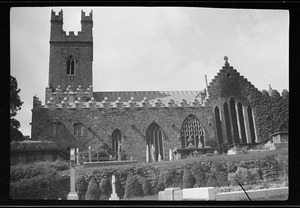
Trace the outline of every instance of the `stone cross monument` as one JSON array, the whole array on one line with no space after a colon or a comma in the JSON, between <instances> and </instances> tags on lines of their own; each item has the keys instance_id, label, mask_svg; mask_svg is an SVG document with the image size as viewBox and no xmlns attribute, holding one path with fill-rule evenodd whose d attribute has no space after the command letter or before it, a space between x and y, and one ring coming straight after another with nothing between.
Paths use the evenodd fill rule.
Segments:
<instances>
[{"instance_id":1,"label":"stone cross monument","mask_svg":"<svg viewBox=\"0 0 300 208\"><path fill-rule=\"evenodd\" d=\"M119 198L116 193L115 184L115 175L112 175L112 193L110 198L108 199L111 200L119 200Z\"/></svg>"},{"instance_id":2,"label":"stone cross monument","mask_svg":"<svg viewBox=\"0 0 300 208\"><path fill-rule=\"evenodd\" d=\"M77 161L77 165L79 165L79 148L77 148L76 155L77 156L76 159Z\"/></svg>"},{"instance_id":3,"label":"stone cross monument","mask_svg":"<svg viewBox=\"0 0 300 208\"><path fill-rule=\"evenodd\" d=\"M67 197L68 200L77 200L79 199L77 194L75 190L75 148L71 148L70 151L70 191Z\"/></svg>"}]
</instances>

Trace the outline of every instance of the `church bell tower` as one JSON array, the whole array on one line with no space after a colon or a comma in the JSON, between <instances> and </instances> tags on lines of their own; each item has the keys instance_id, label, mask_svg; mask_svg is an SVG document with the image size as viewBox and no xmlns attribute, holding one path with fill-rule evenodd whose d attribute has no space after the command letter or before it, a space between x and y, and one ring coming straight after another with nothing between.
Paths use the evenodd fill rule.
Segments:
<instances>
[{"instance_id":1,"label":"church bell tower","mask_svg":"<svg viewBox=\"0 0 300 208\"><path fill-rule=\"evenodd\" d=\"M77 87L81 86L82 89L86 89L92 86L92 73L93 51L93 35L92 31L93 27L93 15L92 10L87 17L84 11L81 11L81 32L80 30L76 36L73 31L70 31L68 36L63 29L63 13L62 9L57 16L52 9L51 14L50 48L49 73L49 80L48 89L53 91L58 87L64 91L68 88L74 91Z\"/></svg>"}]
</instances>

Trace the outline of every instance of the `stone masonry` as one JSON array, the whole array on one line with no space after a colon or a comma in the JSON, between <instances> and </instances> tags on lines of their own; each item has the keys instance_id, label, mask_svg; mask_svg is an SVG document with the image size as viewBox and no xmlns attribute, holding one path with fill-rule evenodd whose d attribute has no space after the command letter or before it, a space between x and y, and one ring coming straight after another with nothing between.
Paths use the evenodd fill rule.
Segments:
<instances>
[{"instance_id":1,"label":"stone masonry","mask_svg":"<svg viewBox=\"0 0 300 208\"><path fill-rule=\"evenodd\" d=\"M37 97L34 97L32 113L32 130L31 137L35 140L50 140L65 148L79 148L83 150L100 142L113 146L113 136L115 131L119 132L122 149L126 152L127 157L139 161L146 161L146 147L147 141L151 140L149 132L156 137L160 150L164 154L159 156L165 160L169 157L169 149L181 148L181 133L185 119L191 115L200 123L204 136L204 144L209 139L216 140L219 152L226 152L227 147L238 144L249 145L267 141L270 134L282 130L288 131L289 93L285 89L281 96L276 90L260 91L230 65L226 56L225 65L203 91L195 91L161 92L156 91L140 92L94 92L92 78L93 46L92 26L93 28L92 11L87 17L82 10L81 17L82 30L76 36L71 31L68 36L62 29L63 19L62 10L56 15L52 10L51 21L50 50L49 85L46 89L46 100L44 106ZM74 73L68 74L66 68L72 66L66 61L71 55L74 59Z\"/></svg>"}]
</instances>

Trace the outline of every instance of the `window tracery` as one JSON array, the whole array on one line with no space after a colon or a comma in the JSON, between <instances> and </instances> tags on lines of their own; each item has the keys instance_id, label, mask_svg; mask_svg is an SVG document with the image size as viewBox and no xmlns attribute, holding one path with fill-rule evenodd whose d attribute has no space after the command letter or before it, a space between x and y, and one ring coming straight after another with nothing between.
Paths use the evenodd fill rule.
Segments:
<instances>
[{"instance_id":1,"label":"window tracery","mask_svg":"<svg viewBox=\"0 0 300 208\"><path fill-rule=\"evenodd\" d=\"M204 142L204 138L205 134L204 135L204 130L199 121L194 115L189 115L184 121L182 124L180 133L181 143L182 148L185 148L193 146L196 147L203 147L205 146Z\"/></svg>"}]
</instances>

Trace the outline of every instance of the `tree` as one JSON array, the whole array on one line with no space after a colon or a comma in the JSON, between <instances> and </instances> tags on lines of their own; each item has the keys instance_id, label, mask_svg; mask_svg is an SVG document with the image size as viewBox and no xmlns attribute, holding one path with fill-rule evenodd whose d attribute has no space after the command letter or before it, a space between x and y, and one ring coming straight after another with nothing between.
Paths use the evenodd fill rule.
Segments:
<instances>
[{"instance_id":1,"label":"tree","mask_svg":"<svg viewBox=\"0 0 300 208\"><path fill-rule=\"evenodd\" d=\"M18 86L16 78L12 76L10 76L10 141L17 140L23 140L24 138L23 134L17 129L20 127L20 122L14 118L16 115L18 110L20 110L23 103L20 98L19 95L20 89L18 89Z\"/></svg>"}]
</instances>

